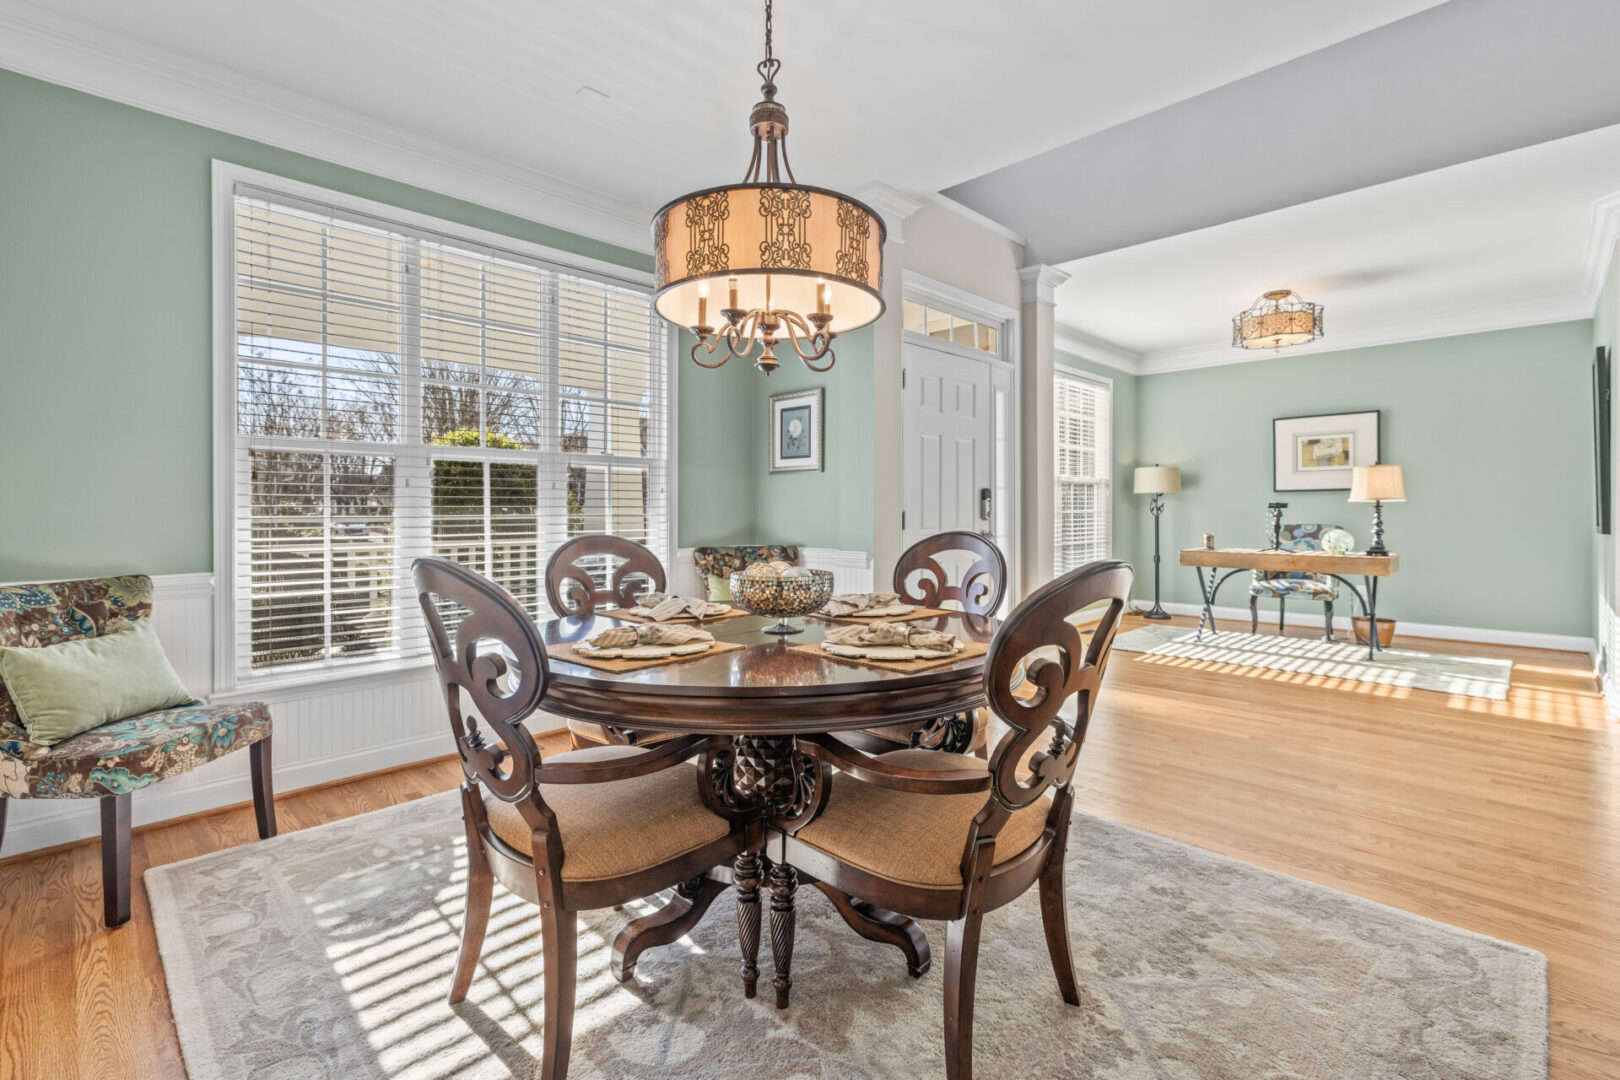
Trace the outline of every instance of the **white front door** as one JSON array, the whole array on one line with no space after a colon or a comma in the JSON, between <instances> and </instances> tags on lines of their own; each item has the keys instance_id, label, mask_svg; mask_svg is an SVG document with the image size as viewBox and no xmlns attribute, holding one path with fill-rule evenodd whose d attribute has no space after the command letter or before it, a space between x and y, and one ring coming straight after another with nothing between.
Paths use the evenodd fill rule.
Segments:
<instances>
[{"instance_id":1,"label":"white front door","mask_svg":"<svg viewBox=\"0 0 1620 1080\"><path fill-rule=\"evenodd\" d=\"M992 363L908 341L903 346L904 383L902 397L902 544L906 546L941 531L962 530L982 533L1006 549L1002 538L995 535L996 514Z\"/></svg>"}]
</instances>

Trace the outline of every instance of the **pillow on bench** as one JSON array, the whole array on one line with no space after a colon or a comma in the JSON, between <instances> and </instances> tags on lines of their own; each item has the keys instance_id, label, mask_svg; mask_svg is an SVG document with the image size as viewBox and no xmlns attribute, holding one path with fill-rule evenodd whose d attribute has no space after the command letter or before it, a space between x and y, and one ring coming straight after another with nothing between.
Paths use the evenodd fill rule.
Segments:
<instances>
[{"instance_id":1,"label":"pillow on bench","mask_svg":"<svg viewBox=\"0 0 1620 1080\"><path fill-rule=\"evenodd\" d=\"M0 673L32 742L48 746L116 720L191 703L195 700L174 671L149 620L139 619L117 632L94 637L83 637L43 647L0 647Z\"/></svg>"}]
</instances>

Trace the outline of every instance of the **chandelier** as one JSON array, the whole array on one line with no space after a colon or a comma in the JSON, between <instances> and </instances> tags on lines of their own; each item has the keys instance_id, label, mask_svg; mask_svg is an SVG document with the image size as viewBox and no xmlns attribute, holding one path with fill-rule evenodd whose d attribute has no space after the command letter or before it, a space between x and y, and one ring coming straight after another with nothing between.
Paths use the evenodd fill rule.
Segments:
<instances>
[{"instance_id":1,"label":"chandelier","mask_svg":"<svg viewBox=\"0 0 1620 1080\"><path fill-rule=\"evenodd\" d=\"M763 80L762 97L748 118L753 137L753 153L741 182L691 193L666 204L652 219L655 264L655 309L662 318L694 333L691 358L706 369L719 367L732 357L754 358L754 365L768 376L781 365L775 350L786 342L810 370L824 373L835 364L834 337L875 321L885 311L880 292L885 225L872 209L847 195L797 183L787 156L788 116L776 99L775 78L782 64L772 54L772 1L765 0L765 59L755 67Z\"/></svg>"},{"instance_id":2,"label":"chandelier","mask_svg":"<svg viewBox=\"0 0 1620 1080\"><path fill-rule=\"evenodd\" d=\"M1278 349L1307 342L1323 336L1323 305L1306 301L1287 289L1267 291L1249 307L1233 318L1232 346L1249 349L1271 348Z\"/></svg>"}]
</instances>

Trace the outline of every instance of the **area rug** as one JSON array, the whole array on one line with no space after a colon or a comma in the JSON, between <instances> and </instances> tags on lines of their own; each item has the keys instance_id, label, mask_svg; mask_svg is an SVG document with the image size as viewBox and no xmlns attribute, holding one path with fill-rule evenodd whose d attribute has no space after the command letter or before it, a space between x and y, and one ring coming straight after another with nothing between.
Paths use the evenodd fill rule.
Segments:
<instances>
[{"instance_id":1,"label":"area rug","mask_svg":"<svg viewBox=\"0 0 1620 1080\"><path fill-rule=\"evenodd\" d=\"M1511 677L1512 661L1395 649L1381 650L1369 661L1365 645L1308 638L1234 632L1206 632L1201 642L1192 628L1172 626L1145 626L1117 634L1113 648L1119 651L1346 679L1388 686L1432 691L1501 701L1507 698Z\"/></svg>"},{"instance_id":2,"label":"area rug","mask_svg":"<svg viewBox=\"0 0 1620 1080\"><path fill-rule=\"evenodd\" d=\"M1201 1080L1279 1078L1534 1080L1547 1076L1547 970L1541 954L1085 815L1076 815L1070 839L1067 903L1082 1004L1064 1006L1049 967L1035 892L987 917L978 972L976 1060L984 1076ZM457 795L446 794L150 870L145 875L180 1041L191 1080L525 1077L537 1075L542 961L534 909L498 887L483 963L465 1004L444 1003L458 942L466 864ZM909 979L898 951L856 938L817 891L801 888L792 1007L780 1013L769 1003L769 943L762 949L762 996L751 1002L741 996L733 906L728 890L689 938L642 955L633 984L618 985L607 972L611 940L627 918L651 905L588 913L582 921L571 1077L942 1077L943 925L924 923L936 953L932 972Z\"/></svg>"}]
</instances>

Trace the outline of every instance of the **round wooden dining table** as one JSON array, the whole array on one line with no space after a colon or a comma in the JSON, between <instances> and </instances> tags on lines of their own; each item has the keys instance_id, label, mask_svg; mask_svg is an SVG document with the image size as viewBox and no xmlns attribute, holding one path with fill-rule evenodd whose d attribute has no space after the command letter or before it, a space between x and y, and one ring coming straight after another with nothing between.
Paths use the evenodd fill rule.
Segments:
<instances>
[{"instance_id":1,"label":"round wooden dining table","mask_svg":"<svg viewBox=\"0 0 1620 1080\"><path fill-rule=\"evenodd\" d=\"M820 763L797 749L797 738L910 723L969 713L984 705L983 653L919 671L895 671L794 648L819 642L838 623L814 617L802 618L803 632L789 636L764 633L777 620L749 614L705 622L716 641L742 647L623 672L609 672L573 661L564 647L626 622L605 610L591 616L555 619L539 624L549 655L550 676L543 707L554 714L641 733L674 732L728 736L731 747L708 756L714 787L732 810L756 811L762 836L764 824L792 822L810 811ZM714 897L730 883L736 884L745 992L752 997L756 975L748 959L759 943L759 888L768 863L761 843L738 857L730 874L715 874L686 883L663 910L629 924L614 945L614 973L627 980L642 949L677 939L700 919ZM927 940L912 921L815 883L858 934L900 948L912 975L921 975L930 966ZM915 626L952 632L965 642L989 643L998 624L993 619L954 612L911 622ZM771 865L772 941L776 944L780 914L786 939L791 943L793 868ZM778 1001L784 1002L789 960L776 949Z\"/></svg>"}]
</instances>

